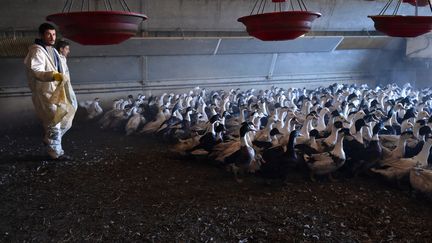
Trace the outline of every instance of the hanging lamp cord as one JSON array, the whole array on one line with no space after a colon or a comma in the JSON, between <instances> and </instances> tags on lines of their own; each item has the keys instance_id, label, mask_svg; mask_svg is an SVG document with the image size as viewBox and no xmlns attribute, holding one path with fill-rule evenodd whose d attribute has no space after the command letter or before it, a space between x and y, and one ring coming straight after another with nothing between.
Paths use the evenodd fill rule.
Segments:
<instances>
[{"instance_id":1,"label":"hanging lamp cord","mask_svg":"<svg viewBox=\"0 0 432 243\"><path fill-rule=\"evenodd\" d=\"M430 0L428 0L428 3L431 11L432 13L432 4Z\"/></svg>"},{"instance_id":2,"label":"hanging lamp cord","mask_svg":"<svg viewBox=\"0 0 432 243\"><path fill-rule=\"evenodd\" d=\"M402 2L402 0L399 0L394 11L393 10L393 15L397 15L399 9Z\"/></svg>"},{"instance_id":3,"label":"hanging lamp cord","mask_svg":"<svg viewBox=\"0 0 432 243\"><path fill-rule=\"evenodd\" d=\"M384 15L387 10L393 1L394 0L389 0L384 7L380 12L379 15Z\"/></svg>"},{"instance_id":4,"label":"hanging lamp cord","mask_svg":"<svg viewBox=\"0 0 432 243\"><path fill-rule=\"evenodd\" d=\"M73 0L66 0L65 4L62 10L62 14L63 13L67 10L67 12L70 12L73 5Z\"/></svg>"},{"instance_id":5,"label":"hanging lamp cord","mask_svg":"<svg viewBox=\"0 0 432 243\"><path fill-rule=\"evenodd\" d=\"M266 5L268 0L256 0L252 9L250 13L250 15L259 14L263 14L265 11ZM297 2L297 4L301 11L308 11L306 5L303 0L296 0ZM280 13L281 11L282 13L282 2L275 2L274 5L273 9L275 13L279 8ZM295 11L295 9L293 1L296 1L294 0L289 0L289 5L292 11ZM392 1L394 0L389 0Z\"/></svg>"}]
</instances>

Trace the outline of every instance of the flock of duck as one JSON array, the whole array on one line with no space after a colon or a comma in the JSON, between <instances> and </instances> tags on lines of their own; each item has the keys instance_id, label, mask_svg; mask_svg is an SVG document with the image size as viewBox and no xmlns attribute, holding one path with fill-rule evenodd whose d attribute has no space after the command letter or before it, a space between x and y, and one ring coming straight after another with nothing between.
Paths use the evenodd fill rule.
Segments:
<instances>
[{"instance_id":1,"label":"flock of duck","mask_svg":"<svg viewBox=\"0 0 432 243\"><path fill-rule=\"evenodd\" d=\"M124 130L127 135L136 134L154 134L172 143L172 150L184 155L199 156L218 163L231 171L240 183L243 173L254 173L266 179L275 179L285 181L293 171L308 173L311 180L315 181L317 177L327 176L331 181L333 173L337 171L338 175L355 176L359 174L370 176L379 175L396 182L409 181L412 188L427 194L432 193L432 170L428 166L431 161L430 150L432 143L432 89L415 90L408 83L402 87L392 84L370 88L366 85L350 85L334 84L312 90L291 88L287 89L275 87L265 90L250 89L245 91L238 89L211 91L197 87L187 93L179 94L168 94L146 97L140 94L136 98L131 95L124 99L118 99L113 102L112 109L103 114L97 99L80 104L88 110L89 119L98 117L101 128L105 129Z\"/></svg>"}]
</instances>

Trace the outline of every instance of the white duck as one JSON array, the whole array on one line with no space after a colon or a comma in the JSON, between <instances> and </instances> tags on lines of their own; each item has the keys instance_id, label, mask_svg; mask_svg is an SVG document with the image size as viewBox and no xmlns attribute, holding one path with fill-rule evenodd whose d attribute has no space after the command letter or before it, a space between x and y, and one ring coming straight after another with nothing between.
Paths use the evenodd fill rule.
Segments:
<instances>
[{"instance_id":1,"label":"white duck","mask_svg":"<svg viewBox=\"0 0 432 243\"><path fill-rule=\"evenodd\" d=\"M87 101L81 102L79 103L80 107L81 107L85 108L88 114L86 118L90 120L93 119L97 117L103 113L103 110L99 104L100 100L99 98L96 98L92 101Z\"/></svg>"},{"instance_id":2,"label":"white duck","mask_svg":"<svg viewBox=\"0 0 432 243\"><path fill-rule=\"evenodd\" d=\"M145 123L145 119L138 111L137 107L135 106L131 108L131 116L128 121L125 127L126 135L128 136L135 132L140 125L144 123Z\"/></svg>"},{"instance_id":3,"label":"white duck","mask_svg":"<svg viewBox=\"0 0 432 243\"><path fill-rule=\"evenodd\" d=\"M405 176L409 174L410 170L415 166L419 167L424 168L428 165L428 158L432 144L432 138L428 138L421 151L419 154L411 158L402 158L390 161L386 161L384 164L388 168L378 169L374 169L376 168L370 169L374 172L382 175L389 179L396 179L400 180Z\"/></svg>"}]
</instances>

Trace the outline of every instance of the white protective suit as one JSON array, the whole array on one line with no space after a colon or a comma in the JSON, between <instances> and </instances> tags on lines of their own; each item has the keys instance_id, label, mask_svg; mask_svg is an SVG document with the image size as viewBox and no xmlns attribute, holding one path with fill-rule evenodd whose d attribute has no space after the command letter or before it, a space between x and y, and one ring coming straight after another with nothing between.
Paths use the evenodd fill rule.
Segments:
<instances>
[{"instance_id":1,"label":"white protective suit","mask_svg":"<svg viewBox=\"0 0 432 243\"><path fill-rule=\"evenodd\" d=\"M47 151L50 156L55 159L64 154L61 144L62 137L71 126L73 118L77 109L77 104L76 97L71 85L69 72L65 57L60 55L53 47L45 47L39 44L34 44L29 47L29 51L24 61L26 67L28 82L30 88L32 92L32 100L37 114L42 123L45 131L44 142L47 147ZM53 76L54 72L59 72L63 74L63 81L54 81ZM49 51L54 55L50 55L47 48L53 48Z\"/></svg>"}]
</instances>

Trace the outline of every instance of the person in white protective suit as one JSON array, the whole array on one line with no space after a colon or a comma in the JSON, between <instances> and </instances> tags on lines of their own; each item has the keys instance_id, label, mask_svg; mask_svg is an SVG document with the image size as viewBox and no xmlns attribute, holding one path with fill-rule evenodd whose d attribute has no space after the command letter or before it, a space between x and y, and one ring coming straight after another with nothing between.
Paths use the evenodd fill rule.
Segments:
<instances>
[{"instance_id":1,"label":"person in white protective suit","mask_svg":"<svg viewBox=\"0 0 432 243\"><path fill-rule=\"evenodd\" d=\"M65 56L59 54L54 47L56 39L56 30L51 24L45 23L40 25L39 32L41 39L36 39L34 44L29 47L29 51L24 61L26 68L29 86L32 92L32 100L37 114L42 123L45 132L43 141L46 146L48 155L53 159L62 160L72 159L65 155L61 145L62 137L71 126L77 107L76 97L70 82L70 78Z\"/></svg>"}]
</instances>

